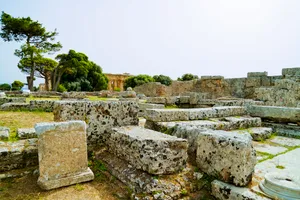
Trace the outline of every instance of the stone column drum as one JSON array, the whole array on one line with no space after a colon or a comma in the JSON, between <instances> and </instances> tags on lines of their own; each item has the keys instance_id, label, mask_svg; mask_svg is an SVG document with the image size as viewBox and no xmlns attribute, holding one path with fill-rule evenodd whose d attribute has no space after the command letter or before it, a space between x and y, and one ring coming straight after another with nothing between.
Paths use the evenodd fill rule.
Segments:
<instances>
[{"instance_id":1,"label":"stone column drum","mask_svg":"<svg viewBox=\"0 0 300 200\"><path fill-rule=\"evenodd\" d=\"M42 189L48 190L83 182L89 181L94 179L94 173L88 168L86 135L86 125L84 121L70 121L66 122L46 123L39 123L35 125L35 129L38 136L38 146L39 168L40 175L37 182Z\"/></svg>"}]
</instances>

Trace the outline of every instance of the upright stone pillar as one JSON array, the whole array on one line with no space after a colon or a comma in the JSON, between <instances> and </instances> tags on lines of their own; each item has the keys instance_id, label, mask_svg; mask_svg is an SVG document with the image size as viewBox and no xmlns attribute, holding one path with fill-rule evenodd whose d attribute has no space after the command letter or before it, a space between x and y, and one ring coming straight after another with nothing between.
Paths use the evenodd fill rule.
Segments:
<instances>
[{"instance_id":1,"label":"upright stone pillar","mask_svg":"<svg viewBox=\"0 0 300 200\"><path fill-rule=\"evenodd\" d=\"M86 135L86 125L84 121L70 121L66 122L46 123L40 123L36 124L35 129L38 136L38 145L39 167L40 176L39 176L37 184L43 189L48 190L83 182L89 181L94 179L94 173L88 168Z\"/></svg>"}]
</instances>

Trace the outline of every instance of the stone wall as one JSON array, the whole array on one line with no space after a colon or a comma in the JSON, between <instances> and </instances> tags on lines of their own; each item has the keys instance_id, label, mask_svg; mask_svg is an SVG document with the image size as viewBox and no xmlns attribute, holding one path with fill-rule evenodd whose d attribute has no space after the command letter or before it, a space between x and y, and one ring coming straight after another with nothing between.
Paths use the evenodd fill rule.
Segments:
<instances>
[{"instance_id":1,"label":"stone wall","mask_svg":"<svg viewBox=\"0 0 300 200\"><path fill-rule=\"evenodd\" d=\"M255 93L255 89L262 87L269 87L274 86L276 81L284 79L294 80L299 82L300 78L300 68L287 68L282 70L282 75L276 76L268 76L266 72L249 72L245 78L232 78L226 79L221 76L202 76L201 79L189 81L173 81L170 86L166 86L159 83L149 83L133 88L138 93L142 93L149 97L159 96L162 97L177 96L188 92L207 93L207 98L216 99L214 98L225 97L250 98L255 98L254 91Z\"/></svg>"},{"instance_id":2,"label":"stone wall","mask_svg":"<svg viewBox=\"0 0 300 200\"><path fill-rule=\"evenodd\" d=\"M54 105L54 121L60 121L79 120L86 121L87 125L87 141L90 146L97 143L102 143L102 135L105 130L115 127L130 125L138 125L138 117L139 107L137 103L132 101L122 101L118 102L112 101L101 101L97 102L83 101L57 101Z\"/></svg>"}]
</instances>

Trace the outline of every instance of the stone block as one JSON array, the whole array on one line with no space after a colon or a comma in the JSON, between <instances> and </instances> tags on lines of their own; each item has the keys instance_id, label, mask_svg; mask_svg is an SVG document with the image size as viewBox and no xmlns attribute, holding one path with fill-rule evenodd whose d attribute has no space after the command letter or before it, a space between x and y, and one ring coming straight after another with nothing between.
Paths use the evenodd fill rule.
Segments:
<instances>
[{"instance_id":1,"label":"stone block","mask_svg":"<svg viewBox=\"0 0 300 200\"><path fill-rule=\"evenodd\" d=\"M261 86L261 78L259 77L250 77L246 79L246 84L244 85L248 88L249 87L256 87Z\"/></svg>"},{"instance_id":2,"label":"stone block","mask_svg":"<svg viewBox=\"0 0 300 200\"><path fill-rule=\"evenodd\" d=\"M165 107L165 106L161 104L157 104L143 103L139 103L139 117L143 117L144 116L147 109L164 109Z\"/></svg>"},{"instance_id":3,"label":"stone block","mask_svg":"<svg viewBox=\"0 0 300 200\"><path fill-rule=\"evenodd\" d=\"M26 139L33 138L37 138L37 136L34 128L20 128L18 129L17 130L17 137L20 139Z\"/></svg>"},{"instance_id":4,"label":"stone block","mask_svg":"<svg viewBox=\"0 0 300 200\"><path fill-rule=\"evenodd\" d=\"M223 131L218 131L208 130L206 131L201 131L198 136L197 141L197 155L196 159L197 165L202 171L219 179L228 183L231 183L237 186L245 186L251 181L254 170L256 163L256 154L254 149L252 145L252 137L248 134L242 134L234 133Z\"/></svg>"},{"instance_id":5,"label":"stone block","mask_svg":"<svg viewBox=\"0 0 300 200\"><path fill-rule=\"evenodd\" d=\"M160 104L166 104L166 98L164 97L147 97L147 103Z\"/></svg>"},{"instance_id":6,"label":"stone block","mask_svg":"<svg viewBox=\"0 0 300 200\"><path fill-rule=\"evenodd\" d=\"M138 169L145 171L151 174L172 174L180 171L186 166L187 158L187 152L188 144L186 140L171 136L158 132L136 126L125 126L127 127L113 128L112 130L108 130L104 135L105 143L107 147L110 152L116 155L120 158L125 160Z\"/></svg>"},{"instance_id":7,"label":"stone block","mask_svg":"<svg viewBox=\"0 0 300 200\"><path fill-rule=\"evenodd\" d=\"M106 130L116 126L138 125L138 114L139 108L137 103L132 101L99 101L95 102L89 101L85 102L79 101L59 101L55 102L54 109L54 120L58 121L79 120L86 121L88 127L87 129L88 145L93 145L97 143L101 143L102 138L101 136L104 132Z\"/></svg>"},{"instance_id":8,"label":"stone block","mask_svg":"<svg viewBox=\"0 0 300 200\"><path fill-rule=\"evenodd\" d=\"M148 109L146 112L145 118L150 121L158 122L179 121L199 120L203 119L212 118L222 117L233 116L237 116L244 115L246 112L245 107L233 106L229 106L231 107L218 107L210 108L188 109L167 109L163 110L155 109Z\"/></svg>"},{"instance_id":9,"label":"stone block","mask_svg":"<svg viewBox=\"0 0 300 200\"><path fill-rule=\"evenodd\" d=\"M252 137L254 141L260 141L265 140L271 137L273 130L272 132L272 128L262 127L252 127L254 128L249 128L248 130Z\"/></svg>"},{"instance_id":10,"label":"stone block","mask_svg":"<svg viewBox=\"0 0 300 200\"><path fill-rule=\"evenodd\" d=\"M299 126L285 124L271 123L267 122L263 122L262 126L271 127L276 134L279 135L291 137L300 137L300 126L298 125Z\"/></svg>"},{"instance_id":11,"label":"stone block","mask_svg":"<svg viewBox=\"0 0 300 200\"><path fill-rule=\"evenodd\" d=\"M38 185L43 189L48 190L87 181L94 180L94 173L89 168L88 169L86 136L86 124L82 121L68 121L70 122L46 123L40 123L36 124L35 129L38 136L39 172Z\"/></svg>"},{"instance_id":12,"label":"stone block","mask_svg":"<svg viewBox=\"0 0 300 200\"><path fill-rule=\"evenodd\" d=\"M247 73L247 77L258 77L267 76L268 74L269 73L265 71L263 72L249 72Z\"/></svg>"},{"instance_id":13,"label":"stone block","mask_svg":"<svg viewBox=\"0 0 300 200\"><path fill-rule=\"evenodd\" d=\"M0 140L0 172L4 172L10 170L23 168L31 166L35 166L39 163L38 162L37 139L30 139L26 140L21 140L14 142L1 142Z\"/></svg>"},{"instance_id":14,"label":"stone block","mask_svg":"<svg viewBox=\"0 0 300 200\"><path fill-rule=\"evenodd\" d=\"M56 101L46 100L32 100L34 101L30 101L30 109L33 110L39 110L48 112L52 112L53 111L54 103Z\"/></svg>"},{"instance_id":15,"label":"stone block","mask_svg":"<svg viewBox=\"0 0 300 200\"><path fill-rule=\"evenodd\" d=\"M86 93L84 92L63 92L61 96L62 99L83 99L87 97Z\"/></svg>"},{"instance_id":16,"label":"stone block","mask_svg":"<svg viewBox=\"0 0 300 200\"><path fill-rule=\"evenodd\" d=\"M277 122L300 122L300 108L279 107L274 106L248 106L247 109L248 113L252 116L257 117L259 117L263 119L271 120Z\"/></svg>"},{"instance_id":17,"label":"stone block","mask_svg":"<svg viewBox=\"0 0 300 200\"><path fill-rule=\"evenodd\" d=\"M188 96L180 96L179 99L180 104L190 104L190 97Z\"/></svg>"},{"instance_id":18,"label":"stone block","mask_svg":"<svg viewBox=\"0 0 300 200\"><path fill-rule=\"evenodd\" d=\"M6 94L4 92L0 92L0 98L6 97Z\"/></svg>"},{"instance_id":19,"label":"stone block","mask_svg":"<svg viewBox=\"0 0 300 200\"><path fill-rule=\"evenodd\" d=\"M22 97L19 98L15 97L11 98L13 97L0 97L0 105L7 103L24 103L26 102L26 98Z\"/></svg>"},{"instance_id":20,"label":"stone block","mask_svg":"<svg viewBox=\"0 0 300 200\"><path fill-rule=\"evenodd\" d=\"M7 140L9 137L10 133L10 129L6 127L1 127L0 125L0 140Z\"/></svg>"},{"instance_id":21,"label":"stone block","mask_svg":"<svg viewBox=\"0 0 300 200\"><path fill-rule=\"evenodd\" d=\"M6 104L2 104L0 107L0 110L7 111L25 110L29 110L30 109L30 105L27 103L4 103Z\"/></svg>"},{"instance_id":22,"label":"stone block","mask_svg":"<svg viewBox=\"0 0 300 200\"><path fill-rule=\"evenodd\" d=\"M295 76L300 76L300 69L299 67L297 68L283 68L282 70L282 74L284 77Z\"/></svg>"},{"instance_id":23,"label":"stone block","mask_svg":"<svg viewBox=\"0 0 300 200\"><path fill-rule=\"evenodd\" d=\"M136 98L136 92L134 91L124 91L120 92L119 96L123 97L124 98Z\"/></svg>"},{"instance_id":24,"label":"stone block","mask_svg":"<svg viewBox=\"0 0 300 200\"><path fill-rule=\"evenodd\" d=\"M237 187L233 185L229 184L216 180L215 180L211 183L212 189L212 195L218 199L221 200L269 200L271 199L261 196L263 195L258 195L254 192L252 192L249 188L243 187Z\"/></svg>"}]
</instances>

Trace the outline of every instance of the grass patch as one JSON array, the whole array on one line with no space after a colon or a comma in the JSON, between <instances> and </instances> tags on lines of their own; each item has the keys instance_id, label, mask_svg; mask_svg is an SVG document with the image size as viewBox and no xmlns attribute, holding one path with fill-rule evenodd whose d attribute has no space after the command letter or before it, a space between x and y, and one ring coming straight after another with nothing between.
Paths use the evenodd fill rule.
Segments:
<instances>
[{"instance_id":1,"label":"grass patch","mask_svg":"<svg viewBox=\"0 0 300 200\"><path fill-rule=\"evenodd\" d=\"M75 190L80 191L84 190L84 188L81 184L77 184L74 186Z\"/></svg>"},{"instance_id":2,"label":"grass patch","mask_svg":"<svg viewBox=\"0 0 300 200\"><path fill-rule=\"evenodd\" d=\"M2 126L10 128L10 136L9 141L15 141L17 140L17 136L16 136L18 127L19 128L34 128L35 123L44 122L52 122L54 117L52 113L46 112L42 112L16 111L0 111L0 126Z\"/></svg>"},{"instance_id":3,"label":"grass patch","mask_svg":"<svg viewBox=\"0 0 300 200\"><path fill-rule=\"evenodd\" d=\"M283 146L288 149L287 150L283 152L276 154L275 155L264 152L256 151L258 154L262 155L267 156L267 157L259 161L258 162L258 163L271 159L275 157L286 153L298 148L300 148L300 144L299 146L289 147L291 146Z\"/></svg>"},{"instance_id":4,"label":"grass patch","mask_svg":"<svg viewBox=\"0 0 300 200\"><path fill-rule=\"evenodd\" d=\"M279 169L285 169L285 167L281 165L277 165L276 168Z\"/></svg>"},{"instance_id":5,"label":"grass patch","mask_svg":"<svg viewBox=\"0 0 300 200\"><path fill-rule=\"evenodd\" d=\"M31 96L26 98L26 103L28 103L33 100L44 100L55 101L60 100L60 97L59 96L47 97L33 97Z\"/></svg>"},{"instance_id":6,"label":"grass patch","mask_svg":"<svg viewBox=\"0 0 300 200\"><path fill-rule=\"evenodd\" d=\"M91 101L118 101L118 99L116 98L107 98L95 96L87 96L87 98Z\"/></svg>"},{"instance_id":7,"label":"grass patch","mask_svg":"<svg viewBox=\"0 0 300 200\"><path fill-rule=\"evenodd\" d=\"M174 105L169 105L165 106L165 109L178 109L178 106Z\"/></svg>"}]
</instances>

